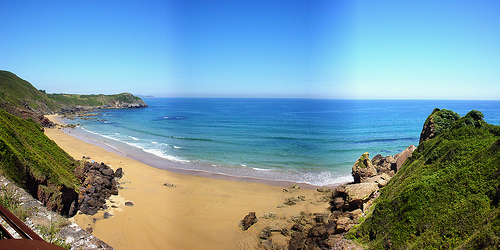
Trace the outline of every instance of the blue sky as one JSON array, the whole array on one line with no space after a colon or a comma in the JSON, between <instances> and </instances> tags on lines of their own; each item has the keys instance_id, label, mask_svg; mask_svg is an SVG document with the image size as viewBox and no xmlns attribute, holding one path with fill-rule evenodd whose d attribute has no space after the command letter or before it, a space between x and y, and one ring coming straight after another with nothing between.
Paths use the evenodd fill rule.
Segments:
<instances>
[{"instance_id":1,"label":"blue sky","mask_svg":"<svg viewBox=\"0 0 500 250\"><path fill-rule=\"evenodd\" d=\"M261 97L441 99L500 99L500 1L397 1L114 1L16 1L0 1L0 69L9 70L49 93L117 93L125 91L143 95L197 97Z\"/></svg>"}]
</instances>

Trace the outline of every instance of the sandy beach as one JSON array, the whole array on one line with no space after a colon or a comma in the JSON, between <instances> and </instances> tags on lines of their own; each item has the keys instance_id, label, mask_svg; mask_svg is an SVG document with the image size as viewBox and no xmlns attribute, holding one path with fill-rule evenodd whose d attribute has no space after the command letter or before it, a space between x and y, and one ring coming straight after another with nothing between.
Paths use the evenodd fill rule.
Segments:
<instances>
[{"instance_id":1,"label":"sandy beach","mask_svg":"<svg viewBox=\"0 0 500 250\"><path fill-rule=\"evenodd\" d=\"M100 147L83 141L67 134L58 128L44 130L45 134L76 159L82 159L82 156L88 156L96 162L103 162L114 169L122 167L125 175L119 182L122 188L117 196L112 196L108 202L108 208L93 216L79 214L72 218L81 228L92 228L94 235L117 249L255 249L258 245L258 234L267 225L288 225L287 218L303 211L307 213L323 212L329 205L316 201L321 195L312 187L303 187L295 193L283 192L284 186L253 182L228 180L191 175L180 174L152 167L127 157L107 151ZM242 231L238 226L238 222L252 210L258 217L267 213L274 212L277 216L273 219L261 219L247 231ZM305 196L305 200L291 206L281 206L287 197ZM58 116L48 116L51 120L58 122ZM112 214L110 218L104 219L104 212ZM127 201L133 202L134 206L124 206Z\"/></svg>"}]
</instances>

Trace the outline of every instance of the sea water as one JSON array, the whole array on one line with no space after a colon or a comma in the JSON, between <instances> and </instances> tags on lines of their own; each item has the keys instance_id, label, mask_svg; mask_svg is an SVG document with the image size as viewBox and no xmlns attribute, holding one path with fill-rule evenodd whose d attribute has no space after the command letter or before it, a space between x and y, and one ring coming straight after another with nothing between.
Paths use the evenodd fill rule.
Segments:
<instances>
[{"instance_id":1,"label":"sea water","mask_svg":"<svg viewBox=\"0 0 500 250\"><path fill-rule=\"evenodd\" d=\"M238 177L244 177L275 181L287 181L320 185L329 185L351 181L351 167L363 152L369 152L371 157L380 154L384 156L397 154L412 144L418 146L420 133L425 120L435 107L450 109L462 116L474 109L482 111L487 122L498 125L500 121L500 101L398 100L335 100L313 99L242 99L220 98L147 98L148 109L116 109L100 110L90 119L65 120L69 123L80 124L71 134L88 139L128 156L158 168L200 171Z\"/></svg>"}]
</instances>

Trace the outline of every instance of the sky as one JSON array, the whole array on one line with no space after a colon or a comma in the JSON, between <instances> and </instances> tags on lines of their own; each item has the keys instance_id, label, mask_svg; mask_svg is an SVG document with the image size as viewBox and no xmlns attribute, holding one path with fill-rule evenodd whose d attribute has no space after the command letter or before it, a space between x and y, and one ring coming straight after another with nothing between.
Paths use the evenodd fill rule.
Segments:
<instances>
[{"instance_id":1,"label":"sky","mask_svg":"<svg viewBox=\"0 0 500 250\"><path fill-rule=\"evenodd\" d=\"M158 97L267 97L292 98L384 99L500 99L500 1L308 1L304 0L264 1L44 1L2 0L0 4L0 69L10 71L49 93L106 94L129 92L138 95L152 95Z\"/></svg>"}]
</instances>

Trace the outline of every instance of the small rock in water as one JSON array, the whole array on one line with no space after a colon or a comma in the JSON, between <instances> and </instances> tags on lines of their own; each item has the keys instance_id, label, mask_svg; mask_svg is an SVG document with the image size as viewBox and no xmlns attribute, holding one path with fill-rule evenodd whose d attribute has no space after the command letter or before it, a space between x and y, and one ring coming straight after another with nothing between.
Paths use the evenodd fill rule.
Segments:
<instances>
[{"instance_id":1,"label":"small rock in water","mask_svg":"<svg viewBox=\"0 0 500 250\"><path fill-rule=\"evenodd\" d=\"M125 201L125 206L134 206L134 203L133 203L129 201L127 201L126 203Z\"/></svg>"}]
</instances>

